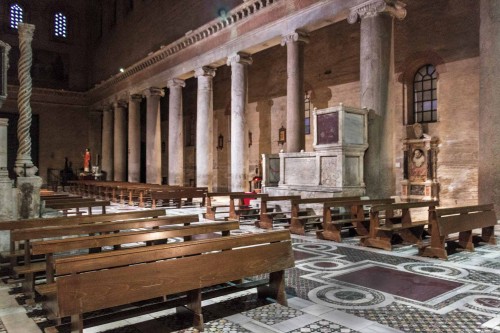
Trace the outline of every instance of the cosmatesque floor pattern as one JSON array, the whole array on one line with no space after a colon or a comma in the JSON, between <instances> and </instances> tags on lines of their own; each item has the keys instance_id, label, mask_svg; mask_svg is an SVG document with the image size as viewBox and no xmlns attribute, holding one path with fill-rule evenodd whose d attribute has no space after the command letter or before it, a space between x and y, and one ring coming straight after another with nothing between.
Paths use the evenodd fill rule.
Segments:
<instances>
[{"instance_id":1,"label":"cosmatesque floor pattern","mask_svg":"<svg viewBox=\"0 0 500 333\"><path fill-rule=\"evenodd\" d=\"M486 245L477 247L475 252L459 252L451 255L447 261L418 257L416 246L399 246L393 252L360 247L356 238L346 238L343 243L317 240L312 232L305 236L293 236L293 245L296 262L294 268L287 271L286 276L288 303L287 307L268 301L258 300L255 289L203 301L203 312L205 323L205 332L254 333L307 333L311 332L378 333L405 332L435 333L500 332L500 246ZM2 284L0 288L0 332L39 332L52 324L39 304L27 305L15 285ZM189 322L175 315L175 308L87 328L83 332L128 333L174 332L198 332L189 326ZM167 215L202 214L204 209L200 208L167 209ZM239 233L262 232L250 223L242 223ZM111 209L117 211L131 209L125 206L115 205ZM496 235L500 237L500 229L496 229Z\"/></svg>"}]
</instances>

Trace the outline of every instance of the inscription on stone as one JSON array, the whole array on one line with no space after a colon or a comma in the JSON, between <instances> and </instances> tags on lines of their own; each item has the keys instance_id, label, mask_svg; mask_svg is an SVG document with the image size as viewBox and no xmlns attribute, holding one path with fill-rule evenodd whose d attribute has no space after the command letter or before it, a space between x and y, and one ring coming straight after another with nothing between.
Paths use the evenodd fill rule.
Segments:
<instances>
[{"instance_id":1,"label":"inscription on stone","mask_svg":"<svg viewBox=\"0 0 500 333\"><path fill-rule=\"evenodd\" d=\"M425 193L425 186L423 185L411 185L410 190L410 195L422 195L422 197Z\"/></svg>"}]
</instances>

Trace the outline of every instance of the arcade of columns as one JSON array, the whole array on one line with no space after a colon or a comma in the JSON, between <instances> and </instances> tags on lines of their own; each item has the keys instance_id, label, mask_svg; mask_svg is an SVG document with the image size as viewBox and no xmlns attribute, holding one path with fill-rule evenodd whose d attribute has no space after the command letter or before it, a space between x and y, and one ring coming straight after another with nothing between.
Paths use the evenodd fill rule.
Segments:
<instances>
[{"instance_id":1,"label":"arcade of columns","mask_svg":"<svg viewBox=\"0 0 500 333\"><path fill-rule=\"evenodd\" d=\"M390 173L380 172L393 164L391 141L381 139L380 132L390 138L391 126L387 126L386 116L388 104L389 76L393 17L404 19L406 12L403 4L397 1L372 0L351 8L348 23L361 22L361 59L360 63L361 93L361 106L370 109L372 114L369 131L370 148L364 161L371 166L366 168L368 195L387 196L395 192L393 186L380 185L394 183L389 179L381 181L380 177ZM107 172L107 180L138 182L140 177L140 133L139 104L142 97L146 98L147 105L146 122L146 183L161 184L161 150L160 99L165 93L162 88L152 87L139 94L131 94L128 101L120 100L103 108L102 145L102 169ZM231 191L244 191L248 185L248 158L246 120L248 68L252 63L252 55L242 52L238 52L227 57L227 65L231 67ZM283 36L281 45L287 47L287 152L299 152L305 148L304 131L304 47L310 38L306 31L297 29L291 33ZM196 138L196 185L212 188L213 134L213 80L217 69L208 65L194 68L194 76L198 79ZM184 185L184 164L182 89L185 85L184 80L174 77L165 83L169 90L168 185ZM125 129L128 104L128 136ZM128 175L124 173L128 162ZM128 138L128 160L126 148Z\"/></svg>"}]
</instances>

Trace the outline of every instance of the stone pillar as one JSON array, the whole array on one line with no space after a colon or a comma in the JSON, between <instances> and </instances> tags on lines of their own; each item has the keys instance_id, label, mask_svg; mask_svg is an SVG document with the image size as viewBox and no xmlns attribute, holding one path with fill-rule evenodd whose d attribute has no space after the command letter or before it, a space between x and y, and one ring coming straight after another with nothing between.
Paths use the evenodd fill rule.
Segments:
<instances>
[{"instance_id":1,"label":"stone pillar","mask_svg":"<svg viewBox=\"0 0 500 333\"><path fill-rule=\"evenodd\" d=\"M391 116L388 98L391 75L390 71L391 65L391 49L393 16L402 19L406 16L405 5L398 1L371 0L352 8L347 21L352 24L361 19L360 36L360 80L361 90L360 95L361 107L369 109L368 143L369 147L365 156L364 170L367 195L373 198L389 197L394 194L395 186L395 177L392 171L394 162L393 153L393 145L394 125L391 120Z\"/></svg>"},{"instance_id":2,"label":"stone pillar","mask_svg":"<svg viewBox=\"0 0 500 333\"><path fill-rule=\"evenodd\" d=\"M135 94L130 96L129 100L128 121L128 182L140 182L141 151L140 124L140 103L143 96Z\"/></svg>"},{"instance_id":3,"label":"stone pillar","mask_svg":"<svg viewBox=\"0 0 500 333\"><path fill-rule=\"evenodd\" d=\"M480 204L494 203L496 211L497 217L500 216L500 139L498 135L498 124L500 124L500 82L498 78L500 74L500 3L496 0L481 0L480 5L480 81L479 130L478 169L478 199Z\"/></svg>"},{"instance_id":4,"label":"stone pillar","mask_svg":"<svg viewBox=\"0 0 500 333\"><path fill-rule=\"evenodd\" d=\"M92 155L92 159L91 162L92 166L100 166L101 160L102 142L102 110L91 110L89 113L89 145L90 151Z\"/></svg>"},{"instance_id":5,"label":"stone pillar","mask_svg":"<svg viewBox=\"0 0 500 333\"><path fill-rule=\"evenodd\" d=\"M147 99L146 130L146 182L152 184L162 184L161 161L161 130L160 107L160 98L164 96L164 90L157 88L149 88L143 92Z\"/></svg>"},{"instance_id":6,"label":"stone pillar","mask_svg":"<svg viewBox=\"0 0 500 333\"><path fill-rule=\"evenodd\" d=\"M215 75L215 68L205 66L195 71L195 76L198 80L197 101L197 113L196 136L196 186L201 187L208 187L210 192L212 189L213 167L213 78Z\"/></svg>"},{"instance_id":7,"label":"stone pillar","mask_svg":"<svg viewBox=\"0 0 500 333\"><path fill-rule=\"evenodd\" d=\"M113 167L114 171L113 180L116 181L126 181L127 177L127 129L126 125L127 119L127 113L126 109L127 105L125 101L118 101L113 103L114 113L114 150Z\"/></svg>"},{"instance_id":8,"label":"stone pillar","mask_svg":"<svg viewBox=\"0 0 500 333\"><path fill-rule=\"evenodd\" d=\"M248 152L246 111L248 100L248 70L247 66L252 63L252 59L250 55L245 53L240 52L229 57L227 63L231 68L231 191L244 191L249 189L248 180Z\"/></svg>"},{"instance_id":9,"label":"stone pillar","mask_svg":"<svg viewBox=\"0 0 500 333\"><path fill-rule=\"evenodd\" d=\"M11 220L14 218L13 213L13 208L14 208L12 183L8 176L7 163L7 137L8 119L0 118L0 221L5 220ZM8 251L10 242L10 231L0 231L0 251Z\"/></svg>"},{"instance_id":10,"label":"stone pillar","mask_svg":"<svg viewBox=\"0 0 500 333\"><path fill-rule=\"evenodd\" d=\"M113 148L113 110L108 106L103 107L103 119L102 142L102 171L104 171L106 176L106 180L110 181L114 179L113 172L113 157L114 153Z\"/></svg>"},{"instance_id":11,"label":"stone pillar","mask_svg":"<svg viewBox=\"0 0 500 333\"><path fill-rule=\"evenodd\" d=\"M184 186L184 140L183 111L182 88L185 87L185 81L178 79L174 79L167 82L167 86L170 90L169 103L169 134L168 143L169 147L168 168L168 185L175 185Z\"/></svg>"},{"instance_id":12,"label":"stone pillar","mask_svg":"<svg viewBox=\"0 0 500 333\"><path fill-rule=\"evenodd\" d=\"M286 152L298 152L305 149L305 120L304 97L305 92L304 85L304 44L309 42L309 37L307 33L298 30L283 37L281 44L282 46L286 45L287 49L287 132Z\"/></svg>"}]
</instances>

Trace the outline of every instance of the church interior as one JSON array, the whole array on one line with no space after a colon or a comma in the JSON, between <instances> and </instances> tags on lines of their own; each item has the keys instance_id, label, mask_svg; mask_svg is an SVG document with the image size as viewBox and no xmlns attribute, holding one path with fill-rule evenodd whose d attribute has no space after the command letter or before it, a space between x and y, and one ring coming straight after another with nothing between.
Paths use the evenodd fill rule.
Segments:
<instances>
[{"instance_id":1,"label":"church interior","mask_svg":"<svg viewBox=\"0 0 500 333\"><path fill-rule=\"evenodd\" d=\"M185 332L292 333L500 332L500 248L495 241L500 234L500 139L495 135L500 118L500 4L495 0L81 0L9 0L0 2L0 333L62 332L113 333Z\"/></svg>"}]
</instances>

